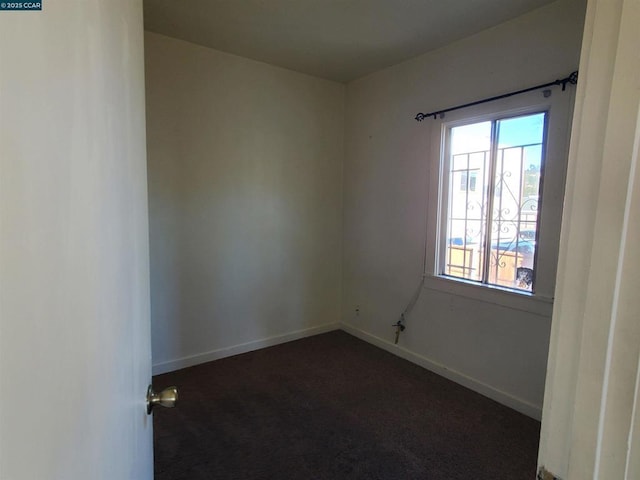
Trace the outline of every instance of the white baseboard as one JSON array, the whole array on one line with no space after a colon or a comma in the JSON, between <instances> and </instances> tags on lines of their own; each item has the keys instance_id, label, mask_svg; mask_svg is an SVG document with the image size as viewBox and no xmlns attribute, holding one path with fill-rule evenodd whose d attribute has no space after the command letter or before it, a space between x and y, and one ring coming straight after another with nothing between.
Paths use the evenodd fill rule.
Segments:
<instances>
[{"instance_id":1,"label":"white baseboard","mask_svg":"<svg viewBox=\"0 0 640 480\"><path fill-rule=\"evenodd\" d=\"M340 329L340 323L332 323L265 338L245 343L218 349L211 351L184 357L174 360L164 362L153 365L152 371L153 375L158 375L203 363L252 351L319 334Z\"/></svg>"},{"instance_id":2,"label":"white baseboard","mask_svg":"<svg viewBox=\"0 0 640 480\"><path fill-rule=\"evenodd\" d=\"M153 375L158 375L219 359L244 353L331 331L340 329L366 342L374 345L468 388L537 420L541 420L542 412L541 407L507 393L425 357L347 324L332 323L270 337L181 358L153 365Z\"/></svg>"},{"instance_id":3,"label":"white baseboard","mask_svg":"<svg viewBox=\"0 0 640 480\"><path fill-rule=\"evenodd\" d=\"M342 323L339 327L346 332L366 342L374 345L448 379L496 401L519 412L537 420L541 420L542 412L542 407L529 402L502 391L464 374L451 369L443 365L376 336L370 334L350 325Z\"/></svg>"}]
</instances>

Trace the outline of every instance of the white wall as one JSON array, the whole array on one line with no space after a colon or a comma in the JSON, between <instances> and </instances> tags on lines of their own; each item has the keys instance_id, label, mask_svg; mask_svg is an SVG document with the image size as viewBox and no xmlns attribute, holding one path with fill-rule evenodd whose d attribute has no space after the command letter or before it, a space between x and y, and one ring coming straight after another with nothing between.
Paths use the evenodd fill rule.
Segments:
<instances>
[{"instance_id":1,"label":"white wall","mask_svg":"<svg viewBox=\"0 0 640 480\"><path fill-rule=\"evenodd\" d=\"M346 152L344 171L343 321L348 331L408 358L535 417L541 416L551 319L549 306L539 304L503 306L494 298L488 302L443 291L424 288L419 301L407 321L407 330L402 335L399 348L392 345L394 330L391 326L410 300L420 281L423 270L426 216L435 212L433 203L427 210L431 144L428 126L412 120L417 112L446 107L560 78L577 69L584 15L584 1L562 0L443 48L352 82L347 87Z\"/></svg>"},{"instance_id":2,"label":"white wall","mask_svg":"<svg viewBox=\"0 0 640 480\"><path fill-rule=\"evenodd\" d=\"M152 317L154 373L166 371L295 337L336 327L340 319L342 179L345 86L151 33L145 33L150 217Z\"/></svg>"}]
</instances>

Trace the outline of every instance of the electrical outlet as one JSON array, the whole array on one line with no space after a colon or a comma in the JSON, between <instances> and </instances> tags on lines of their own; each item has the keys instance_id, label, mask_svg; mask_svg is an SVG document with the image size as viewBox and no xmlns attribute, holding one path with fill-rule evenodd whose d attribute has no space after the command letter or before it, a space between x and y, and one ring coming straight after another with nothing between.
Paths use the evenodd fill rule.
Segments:
<instances>
[{"instance_id":1,"label":"electrical outlet","mask_svg":"<svg viewBox=\"0 0 640 480\"><path fill-rule=\"evenodd\" d=\"M355 310L356 316L359 316L360 310L360 306L358 305L356 305Z\"/></svg>"}]
</instances>

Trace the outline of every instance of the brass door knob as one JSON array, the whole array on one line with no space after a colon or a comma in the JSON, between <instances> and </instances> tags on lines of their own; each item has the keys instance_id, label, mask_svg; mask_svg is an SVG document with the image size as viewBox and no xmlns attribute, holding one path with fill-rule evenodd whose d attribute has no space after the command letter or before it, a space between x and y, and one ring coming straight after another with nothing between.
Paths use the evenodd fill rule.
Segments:
<instances>
[{"instance_id":1,"label":"brass door knob","mask_svg":"<svg viewBox=\"0 0 640 480\"><path fill-rule=\"evenodd\" d=\"M149 385L147 392L147 414L151 414L152 410L157 404L167 408L171 408L175 407L178 400L178 390L176 386L167 387L158 393L154 393L152 385Z\"/></svg>"}]
</instances>

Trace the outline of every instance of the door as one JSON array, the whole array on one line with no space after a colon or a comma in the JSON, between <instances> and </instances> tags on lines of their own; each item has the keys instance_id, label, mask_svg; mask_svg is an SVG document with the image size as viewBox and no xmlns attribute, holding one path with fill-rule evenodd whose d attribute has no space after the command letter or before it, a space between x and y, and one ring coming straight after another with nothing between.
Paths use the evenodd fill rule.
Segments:
<instances>
[{"instance_id":1,"label":"door","mask_svg":"<svg viewBox=\"0 0 640 480\"><path fill-rule=\"evenodd\" d=\"M640 3L636 0L589 0L587 7L576 106L569 158L569 169L560 250L538 463L562 479L623 480L640 479L640 322L640 241L640 169L638 165L640 154L640 32Z\"/></svg>"},{"instance_id":2,"label":"door","mask_svg":"<svg viewBox=\"0 0 640 480\"><path fill-rule=\"evenodd\" d=\"M5 480L150 480L152 476L152 423L145 410L145 396L151 373L143 56L142 0L42 0L42 11L0 11L0 479Z\"/></svg>"}]
</instances>

